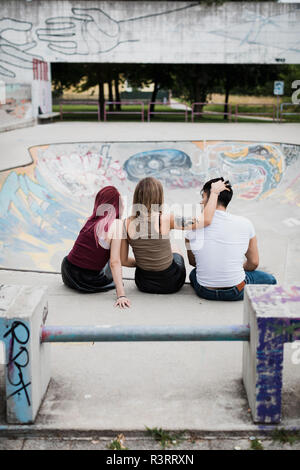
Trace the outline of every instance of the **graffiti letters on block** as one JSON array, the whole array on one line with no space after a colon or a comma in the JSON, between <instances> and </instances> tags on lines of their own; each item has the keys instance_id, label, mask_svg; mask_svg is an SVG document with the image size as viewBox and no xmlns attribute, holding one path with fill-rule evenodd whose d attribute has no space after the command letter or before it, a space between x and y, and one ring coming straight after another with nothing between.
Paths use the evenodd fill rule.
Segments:
<instances>
[{"instance_id":1,"label":"graffiti letters on block","mask_svg":"<svg viewBox=\"0 0 300 470\"><path fill-rule=\"evenodd\" d=\"M30 332L28 326L24 323L20 321L15 321L8 327L8 331L3 336L4 340L6 340L8 351L7 374L7 380L9 384L11 392L7 397L8 399L17 395L21 401L25 402L27 406L31 406L30 392L29 389L31 383L28 377L28 368L30 360L28 349L27 349L30 336Z\"/></svg>"}]
</instances>

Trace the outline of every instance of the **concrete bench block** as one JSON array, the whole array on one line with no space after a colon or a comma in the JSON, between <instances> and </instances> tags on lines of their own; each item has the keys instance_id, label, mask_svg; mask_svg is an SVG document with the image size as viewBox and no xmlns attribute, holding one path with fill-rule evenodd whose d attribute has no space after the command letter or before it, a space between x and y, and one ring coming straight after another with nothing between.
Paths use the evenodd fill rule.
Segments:
<instances>
[{"instance_id":1,"label":"concrete bench block","mask_svg":"<svg viewBox=\"0 0 300 470\"><path fill-rule=\"evenodd\" d=\"M5 352L6 409L7 423L18 424L33 423L50 381L50 352L49 345L41 343L41 328L44 324L48 313L48 307L46 297L47 287L41 287L2 285L0 289L0 340L4 342Z\"/></svg>"},{"instance_id":2,"label":"concrete bench block","mask_svg":"<svg viewBox=\"0 0 300 470\"><path fill-rule=\"evenodd\" d=\"M56 117L60 116L60 113L56 112L50 112L52 113L38 114L37 118L40 123L48 121L53 121Z\"/></svg>"},{"instance_id":3,"label":"concrete bench block","mask_svg":"<svg viewBox=\"0 0 300 470\"><path fill-rule=\"evenodd\" d=\"M245 287L244 306L244 323L250 325L250 342L244 342L243 349L243 379L254 423L279 423L281 419L281 398L284 343L294 341L299 337L300 329L300 286L292 286L284 288L276 285L249 285Z\"/></svg>"}]
</instances>

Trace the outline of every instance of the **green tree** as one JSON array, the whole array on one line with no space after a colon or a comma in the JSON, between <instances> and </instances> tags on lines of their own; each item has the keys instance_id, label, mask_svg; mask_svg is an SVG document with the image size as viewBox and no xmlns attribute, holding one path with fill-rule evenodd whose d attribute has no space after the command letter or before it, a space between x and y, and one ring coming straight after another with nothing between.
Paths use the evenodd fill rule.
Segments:
<instances>
[{"instance_id":1,"label":"green tree","mask_svg":"<svg viewBox=\"0 0 300 470\"><path fill-rule=\"evenodd\" d=\"M216 74L216 65L212 64L193 64L189 65L184 65L174 66L172 76L173 85L172 90L173 96L181 98L190 103L205 103L208 93L214 92L214 89L218 82L219 78ZM201 112L203 105L199 105L198 108Z\"/></svg>"},{"instance_id":2,"label":"green tree","mask_svg":"<svg viewBox=\"0 0 300 470\"><path fill-rule=\"evenodd\" d=\"M68 90L72 85L78 93L85 91L96 86L98 87L98 100L100 107L100 116L102 120L104 117L104 104L105 100L104 91L104 84L107 83L109 92L109 101L120 101L120 97L118 87L121 80L120 76L122 71L122 64L83 63L52 63L52 80L55 96L60 96L64 90ZM110 110L113 110L113 105L110 103ZM120 109L120 105L118 105L117 109Z\"/></svg>"},{"instance_id":3,"label":"green tree","mask_svg":"<svg viewBox=\"0 0 300 470\"><path fill-rule=\"evenodd\" d=\"M84 76L85 70L82 63L51 63L51 69L52 83L55 97L58 97L62 95L63 91L68 89L73 86L76 88Z\"/></svg>"},{"instance_id":4,"label":"green tree","mask_svg":"<svg viewBox=\"0 0 300 470\"><path fill-rule=\"evenodd\" d=\"M225 121L228 117L227 113L230 93L239 91L243 94L250 95L256 95L259 87L265 87L267 83L273 82L274 80L278 80L280 70L278 65L269 65L261 64L263 65L251 64L226 64L222 65L218 65L216 69L216 73L219 78L219 85L225 95L224 116ZM265 95L269 95L273 93L273 88L272 91Z\"/></svg>"},{"instance_id":5,"label":"green tree","mask_svg":"<svg viewBox=\"0 0 300 470\"><path fill-rule=\"evenodd\" d=\"M145 86L149 86L153 84L153 89L151 99L150 111L154 111L154 104L157 98L157 95L160 89L170 89L173 85L172 71L174 68L174 66L167 64L136 64L132 65L127 64L124 70L124 76L130 85L135 88L141 88Z\"/></svg>"}]
</instances>

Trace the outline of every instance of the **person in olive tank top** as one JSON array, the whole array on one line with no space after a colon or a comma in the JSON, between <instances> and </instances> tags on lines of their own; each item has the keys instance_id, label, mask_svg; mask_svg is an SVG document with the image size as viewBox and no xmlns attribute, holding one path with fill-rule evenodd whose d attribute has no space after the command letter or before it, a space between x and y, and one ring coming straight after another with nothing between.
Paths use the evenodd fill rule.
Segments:
<instances>
[{"instance_id":1,"label":"person in olive tank top","mask_svg":"<svg viewBox=\"0 0 300 470\"><path fill-rule=\"evenodd\" d=\"M139 290L149 293L163 294L174 293L181 289L186 279L186 272L184 259L176 245L172 245L170 239L170 231L174 229L183 230L190 230L209 225L214 215L219 193L227 188L222 180L212 186L212 196L202 215L199 219L193 218L178 217L172 213L163 213L164 196L163 187L159 180L149 177L140 180L135 189L133 199L133 215L124 220L124 232L121 247L121 259L122 265L136 267L135 276L135 283ZM131 246L135 259L135 264L128 258L129 246Z\"/></svg>"}]
</instances>

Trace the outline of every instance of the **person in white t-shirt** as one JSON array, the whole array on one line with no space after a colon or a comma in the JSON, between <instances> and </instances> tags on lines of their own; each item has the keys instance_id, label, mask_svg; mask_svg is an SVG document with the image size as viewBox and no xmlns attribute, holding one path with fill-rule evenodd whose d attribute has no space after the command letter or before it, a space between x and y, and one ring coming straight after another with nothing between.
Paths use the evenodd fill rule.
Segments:
<instances>
[{"instance_id":1,"label":"person in white t-shirt","mask_svg":"<svg viewBox=\"0 0 300 470\"><path fill-rule=\"evenodd\" d=\"M245 217L229 214L226 209L233 196L233 192L230 183L226 182L229 191L222 191L218 197L217 208L211 224L203 228L186 232L186 245L189 263L196 268L190 272L190 282L197 295L208 300L239 300L243 299L245 284L277 284L274 275L255 269L259 266L259 257L256 234L253 224ZM216 178L205 183L201 192L203 197L202 204L206 205L210 196L211 184L220 180L224 181L224 178Z\"/></svg>"}]
</instances>

